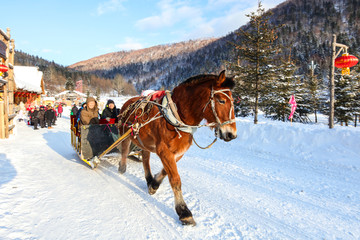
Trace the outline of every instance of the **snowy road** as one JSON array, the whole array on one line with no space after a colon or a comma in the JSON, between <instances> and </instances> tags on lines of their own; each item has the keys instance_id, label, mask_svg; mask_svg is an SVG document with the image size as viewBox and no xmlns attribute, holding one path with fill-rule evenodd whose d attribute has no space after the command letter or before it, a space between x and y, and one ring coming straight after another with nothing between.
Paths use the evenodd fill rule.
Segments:
<instances>
[{"instance_id":1,"label":"snowy road","mask_svg":"<svg viewBox=\"0 0 360 240\"><path fill-rule=\"evenodd\" d=\"M16 135L6 140L0 140L0 239L360 239L360 130L353 128L338 128L331 132L326 127L272 122L265 121L255 126L246 119L238 119L238 139L228 143L218 141L210 150L201 150L193 145L178 164L185 199L197 223L196 227L182 226L174 209L174 198L167 178L153 197L148 194L141 163L129 161L127 171L124 175L118 175L116 158L105 161L95 170L90 169L78 159L70 144L69 119L65 115L54 128L34 131L23 123L18 123ZM198 142L204 146L212 141L212 133L206 129L200 129L195 135ZM154 174L160 170L161 164L158 158L152 154L152 169Z\"/></svg>"}]
</instances>

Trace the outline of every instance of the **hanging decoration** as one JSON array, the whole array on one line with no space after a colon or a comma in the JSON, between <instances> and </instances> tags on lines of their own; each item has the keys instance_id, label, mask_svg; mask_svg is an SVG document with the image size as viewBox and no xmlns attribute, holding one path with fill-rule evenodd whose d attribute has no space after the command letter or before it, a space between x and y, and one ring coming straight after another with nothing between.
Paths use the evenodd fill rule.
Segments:
<instances>
[{"instance_id":1,"label":"hanging decoration","mask_svg":"<svg viewBox=\"0 0 360 240\"><path fill-rule=\"evenodd\" d=\"M1 64L0 67L0 76L1 76L6 72L8 71L8 67L4 65Z\"/></svg>"},{"instance_id":2,"label":"hanging decoration","mask_svg":"<svg viewBox=\"0 0 360 240\"><path fill-rule=\"evenodd\" d=\"M347 54L349 53L343 53L342 56L335 59L335 67L343 69L342 70L342 75L349 75L350 73L350 67L351 67L355 66L358 62L359 61L358 58L352 55Z\"/></svg>"}]
</instances>

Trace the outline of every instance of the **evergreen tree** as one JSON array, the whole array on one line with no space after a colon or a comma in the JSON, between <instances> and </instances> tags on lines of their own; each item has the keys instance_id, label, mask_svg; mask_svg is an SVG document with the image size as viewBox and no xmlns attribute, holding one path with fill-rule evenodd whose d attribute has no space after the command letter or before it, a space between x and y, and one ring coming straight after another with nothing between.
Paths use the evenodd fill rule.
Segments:
<instances>
[{"instance_id":1,"label":"evergreen tree","mask_svg":"<svg viewBox=\"0 0 360 240\"><path fill-rule=\"evenodd\" d=\"M263 98L262 104L266 116L276 120L286 121L290 114L291 110L288 103L291 95L296 93L296 86L297 78L294 74L296 69L293 63L287 62L289 63L284 63L278 67L277 72L277 77L267 83L268 92ZM299 97L296 97L297 102Z\"/></svg>"},{"instance_id":2,"label":"evergreen tree","mask_svg":"<svg viewBox=\"0 0 360 240\"><path fill-rule=\"evenodd\" d=\"M356 97L355 90L356 86L352 80L353 77L350 75L335 75L335 96L334 117L342 126L344 122L347 127L349 122L353 120L353 114L355 105L355 101Z\"/></svg>"},{"instance_id":3,"label":"evergreen tree","mask_svg":"<svg viewBox=\"0 0 360 240\"><path fill-rule=\"evenodd\" d=\"M267 82L273 78L274 72L273 62L275 53L279 51L279 48L275 46L276 34L278 27L274 27L270 24L269 19L272 14L270 11L266 12L262 6L261 1L259 1L257 11L245 16L250 18L249 24L246 30L242 29L235 33L239 36L239 42L229 42L233 45L235 53L235 59L228 64L238 80L239 87L235 91L235 97L239 97L251 101L251 108L253 109L254 117L254 123L257 124L258 120L258 114L260 98L266 94L267 88L265 87ZM237 108L243 109L238 104ZM244 104L241 100L239 104Z\"/></svg>"},{"instance_id":4,"label":"evergreen tree","mask_svg":"<svg viewBox=\"0 0 360 240\"><path fill-rule=\"evenodd\" d=\"M315 119L315 123L317 123L317 114L320 108L321 101L323 100L322 93L322 92L324 88L320 80L316 74L315 75L316 65L313 60L309 66L309 74L306 74L305 83L307 91L307 97L306 99L309 106L309 110L314 113Z\"/></svg>"}]
</instances>

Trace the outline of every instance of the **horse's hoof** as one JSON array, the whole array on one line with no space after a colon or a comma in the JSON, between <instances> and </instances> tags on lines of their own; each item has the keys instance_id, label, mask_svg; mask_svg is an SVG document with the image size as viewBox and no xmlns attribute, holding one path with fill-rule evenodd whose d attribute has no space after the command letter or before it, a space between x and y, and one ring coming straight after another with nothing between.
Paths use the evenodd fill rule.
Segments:
<instances>
[{"instance_id":1,"label":"horse's hoof","mask_svg":"<svg viewBox=\"0 0 360 240\"><path fill-rule=\"evenodd\" d=\"M152 195L156 193L157 189L152 188L150 184L148 187L148 191L150 195Z\"/></svg>"},{"instance_id":2,"label":"horse's hoof","mask_svg":"<svg viewBox=\"0 0 360 240\"><path fill-rule=\"evenodd\" d=\"M188 225L195 226L196 224L196 223L193 218L194 217L188 216L190 217L183 218L179 220L182 222L182 225Z\"/></svg>"},{"instance_id":3,"label":"horse's hoof","mask_svg":"<svg viewBox=\"0 0 360 240\"><path fill-rule=\"evenodd\" d=\"M126 171L126 166L127 165L123 166L120 165L118 169L119 173L124 174Z\"/></svg>"}]
</instances>

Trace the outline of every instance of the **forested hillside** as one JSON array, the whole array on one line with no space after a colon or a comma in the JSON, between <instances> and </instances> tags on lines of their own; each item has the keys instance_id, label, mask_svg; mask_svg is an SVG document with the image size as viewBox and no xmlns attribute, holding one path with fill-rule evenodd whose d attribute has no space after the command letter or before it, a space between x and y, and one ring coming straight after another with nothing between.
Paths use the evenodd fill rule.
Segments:
<instances>
[{"instance_id":1,"label":"forested hillside","mask_svg":"<svg viewBox=\"0 0 360 240\"><path fill-rule=\"evenodd\" d=\"M223 61L233 61L233 47L228 43L241 41L235 31L219 39L197 40L181 43L181 45L165 45L136 51L112 53L84 61L70 66L70 68L86 71L90 71L100 76L112 78L117 74L121 74L128 80L134 83L138 90L149 88L158 88L162 86L166 88L171 88L181 81L195 74L218 72L225 67ZM317 65L316 73L326 79L328 74L331 37L334 33L338 35L338 42L348 45L353 55L359 55L360 49L360 41L358 37L360 32L360 1L354 0L289 0L270 10L274 13L270 21L275 25L284 25L279 31L278 43L284 47L284 54L290 55L297 68L296 74L305 74L311 61L315 61ZM173 50L174 48L181 49L182 46L183 51ZM242 26L243 30L249 26Z\"/></svg>"},{"instance_id":2,"label":"forested hillside","mask_svg":"<svg viewBox=\"0 0 360 240\"><path fill-rule=\"evenodd\" d=\"M201 72L211 72L217 69L221 62L215 63L216 59L213 58L212 45L218 40L214 38L212 39L193 40L167 45L161 45L139 50L127 51L122 51L103 55L71 65L69 68L78 70L91 72L107 78L114 78L117 74L121 74L126 79L134 83L139 91L151 87L164 87L168 88L177 84L180 80Z\"/></svg>"},{"instance_id":3,"label":"forested hillside","mask_svg":"<svg viewBox=\"0 0 360 240\"><path fill-rule=\"evenodd\" d=\"M74 87L77 80L83 80L83 92L85 93L89 92L89 94L94 95L100 93L107 93L112 91L114 87L113 80L100 77L92 73L74 70L44 59L40 57L30 55L21 51L16 51L15 56L15 65L28 66L38 66L40 71L44 73L45 88L49 96L51 96L65 90L66 86L66 82L71 82ZM130 87L123 93L128 94L134 94L136 90L132 87Z\"/></svg>"}]
</instances>

